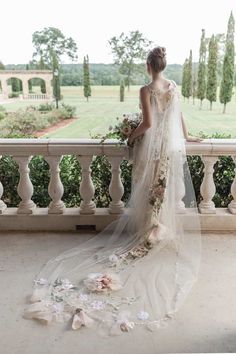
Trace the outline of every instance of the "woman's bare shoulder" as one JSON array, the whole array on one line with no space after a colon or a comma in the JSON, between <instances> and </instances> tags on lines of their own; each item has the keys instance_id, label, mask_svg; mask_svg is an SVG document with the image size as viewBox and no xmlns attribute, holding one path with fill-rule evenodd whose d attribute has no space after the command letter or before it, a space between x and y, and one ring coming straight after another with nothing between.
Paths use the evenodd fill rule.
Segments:
<instances>
[{"instance_id":1,"label":"woman's bare shoulder","mask_svg":"<svg viewBox=\"0 0 236 354\"><path fill-rule=\"evenodd\" d=\"M141 87L140 90L140 95L148 95L150 93L150 89L148 85L145 85Z\"/></svg>"}]
</instances>

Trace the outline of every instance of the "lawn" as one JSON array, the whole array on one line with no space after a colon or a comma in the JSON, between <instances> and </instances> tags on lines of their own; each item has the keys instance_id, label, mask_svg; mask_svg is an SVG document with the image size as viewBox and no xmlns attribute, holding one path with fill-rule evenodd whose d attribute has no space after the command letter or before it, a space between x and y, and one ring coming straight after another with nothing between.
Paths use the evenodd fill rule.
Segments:
<instances>
[{"instance_id":1,"label":"lawn","mask_svg":"<svg viewBox=\"0 0 236 354\"><path fill-rule=\"evenodd\" d=\"M126 92L125 102L119 102L119 86L92 86L92 95L88 103L83 96L83 87L62 87L63 102L76 106L78 119L67 126L45 135L45 137L62 138L82 138L99 133L103 134L108 130L109 126L114 124L117 117L121 117L123 113L132 112L137 112L139 103L139 86L131 86L130 92ZM192 100L184 102L182 99L182 108L188 129L192 134L196 135L201 131L209 135L218 132L218 133L231 134L232 137L236 137L236 99L234 97L231 103L228 104L226 114L222 114L222 105L218 102L213 104L213 110L209 112L208 101L205 101L201 110L199 108L199 103L197 99L194 106ZM7 110L14 110L20 107L26 106L30 104L29 102L13 102L5 105Z\"/></svg>"}]
</instances>

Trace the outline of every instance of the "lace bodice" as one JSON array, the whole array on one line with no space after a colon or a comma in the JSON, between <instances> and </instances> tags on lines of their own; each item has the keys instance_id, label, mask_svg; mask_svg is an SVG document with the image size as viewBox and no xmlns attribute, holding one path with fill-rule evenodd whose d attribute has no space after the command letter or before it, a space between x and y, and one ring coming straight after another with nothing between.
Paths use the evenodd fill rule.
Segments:
<instances>
[{"instance_id":1,"label":"lace bodice","mask_svg":"<svg viewBox=\"0 0 236 354\"><path fill-rule=\"evenodd\" d=\"M170 81L168 87L165 89L154 89L150 87L150 83L145 85L148 89L150 93L151 99L151 104L153 104L157 105L157 108L159 113L163 113L169 105L173 96L174 90L176 86L175 82L174 81ZM142 109L141 100L140 101L139 105L140 109Z\"/></svg>"}]
</instances>

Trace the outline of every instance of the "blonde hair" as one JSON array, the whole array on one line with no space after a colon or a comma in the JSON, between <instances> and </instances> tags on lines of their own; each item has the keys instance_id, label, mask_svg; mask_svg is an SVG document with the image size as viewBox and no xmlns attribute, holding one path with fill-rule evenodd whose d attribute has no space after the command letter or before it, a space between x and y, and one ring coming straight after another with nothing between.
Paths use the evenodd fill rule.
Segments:
<instances>
[{"instance_id":1,"label":"blonde hair","mask_svg":"<svg viewBox=\"0 0 236 354\"><path fill-rule=\"evenodd\" d=\"M148 53L147 59L147 63L150 65L154 72L158 73L164 70L166 66L167 62L166 61L166 49L167 48L158 46L154 48Z\"/></svg>"}]
</instances>

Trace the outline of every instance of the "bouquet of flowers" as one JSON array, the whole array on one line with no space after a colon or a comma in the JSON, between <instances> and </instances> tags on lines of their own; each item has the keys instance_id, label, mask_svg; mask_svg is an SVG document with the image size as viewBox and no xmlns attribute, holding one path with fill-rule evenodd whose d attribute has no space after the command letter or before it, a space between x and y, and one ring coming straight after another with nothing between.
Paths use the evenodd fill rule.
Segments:
<instances>
[{"instance_id":1,"label":"bouquet of flowers","mask_svg":"<svg viewBox=\"0 0 236 354\"><path fill-rule=\"evenodd\" d=\"M123 114L123 115L122 119L118 118L117 117L118 122L117 123L114 127L110 126L108 131L112 131L112 133L122 142L126 141L129 137L133 130L137 128L137 127L140 123L142 118L141 113L132 113L128 114Z\"/></svg>"}]
</instances>

